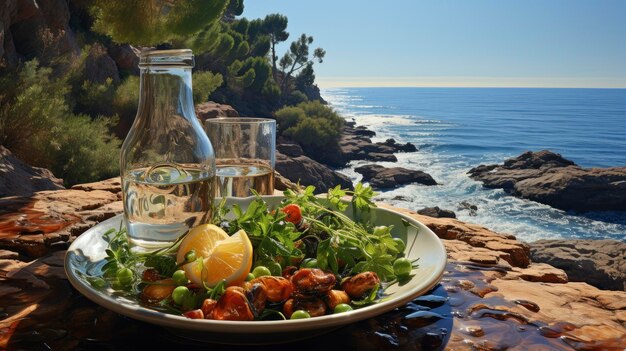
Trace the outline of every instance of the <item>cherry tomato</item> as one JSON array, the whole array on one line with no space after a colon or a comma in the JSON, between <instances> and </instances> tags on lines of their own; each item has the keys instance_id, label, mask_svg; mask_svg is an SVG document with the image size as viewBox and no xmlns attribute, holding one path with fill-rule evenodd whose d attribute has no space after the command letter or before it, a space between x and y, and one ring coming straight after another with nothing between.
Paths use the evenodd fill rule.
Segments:
<instances>
[{"instance_id":1,"label":"cherry tomato","mask_svg":"<svg viewBox=\"0 0 626 351\"><path fill-rule=\"evenodd\" d=\"M296 204L291 204L287 205L281 209L286 215L286 221L290 222L297 225L298 224L302 221L302 215L300 207Z\"/></svg>"}]
</instances>

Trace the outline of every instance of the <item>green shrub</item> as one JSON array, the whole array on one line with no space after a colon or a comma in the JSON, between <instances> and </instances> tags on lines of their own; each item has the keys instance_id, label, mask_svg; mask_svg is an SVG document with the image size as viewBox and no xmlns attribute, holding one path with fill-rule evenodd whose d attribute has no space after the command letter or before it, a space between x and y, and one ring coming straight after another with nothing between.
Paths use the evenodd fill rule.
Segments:
<instances>
[{"instance_id":1,"label":"green shrub","mask_svg":"<svg viewBox=\"0 0 626 351\"><path fill-rule=\"evenodd\" d=\"M207 71L202 71L200 72L194 72L192 76L193 82L193 99L195 104L206 102L209 98L210 94L223 84L223 80L222 75L218 73L217 74Z\"/></svg>"},{"instance_id":2,"label":"green shrub","mask_svg":"<svg viewBox=\"0 0 626 351\"><path fill-rule=\"evenodd\" d=\"M338 143L344 123L344 119L337 114L333 109L317 101L310 101L301 103L295 106L290 106L282 108L275 113L275 117L281 134L290 138L297 142L310 154L315 158L316 155L321 155L328 150L337 148Z\"/></svg>"},{"instance_id":3,"label":"green shrub","mask_svg":"<svg viewBox=\"0 0 626 351\"><path fill-rule=\"evenodd\" d=\"M109 129L117 120L109 118L98 118L94 120L85 115L74 115L71 111L65 95L70 91L66 75L53 79L49 68L39 66L38 62L34 60L26 63L12 78L13 82L3 81L2 86L3 94L0 99L0 143L9 149L19 158L31 165L50 169L58 177L63 178L66 185L99 180L118 174L120 141L111 135Z\"/></svg>"},{"instance_id":4,"label":"green shrub","mask_svg":"<svg viewBox=\"0 0 626 351\"><path fill-rule=\"evenodd\" d=\"M124 136L132 124L137 112L139 97L139 77L135 76L128 76L116 89L112 103L114 112L119 118L120 122L120 126L118 126L118 135Z\"/></svg>"},{"instance_id":5,"label":"green shrub","mask_svg":"<svg viewBox=\"0 0 626 351\"><path fill-rule=\"evenodd\" d=\"M105 115L110 116L114 114L114 109L112 104L116 90L111 78L107 78L106 82L102 83L102 84L84 80L80 88L80 92L77 97L76 105L78 111L85 113L91 116Z\"/></svg>"}]
</instances>

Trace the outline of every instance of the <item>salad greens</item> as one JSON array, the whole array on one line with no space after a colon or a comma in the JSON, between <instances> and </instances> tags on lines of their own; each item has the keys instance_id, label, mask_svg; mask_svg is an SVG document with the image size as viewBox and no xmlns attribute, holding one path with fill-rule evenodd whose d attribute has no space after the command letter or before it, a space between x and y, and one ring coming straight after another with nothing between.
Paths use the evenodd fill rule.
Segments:
<instances>
[{"instance_id":1,"label":"salad greens","mask_svg":"<svg viewBox=\"0 0 626 351\"><path fill-rule=\"evenodd\" d=\"M416 262L404 258L405 243L391 235L391 226L374 226L371 219L371 208L376 206L372 200L376 194L371 187L358 183L353 190L342 189L339 185L331 189L322 197L314 195L315 187L309 186L299 192L288 190L284 191L285 198L276 209L270 209L262 197L257 195L245 209L236 204L228 208L223 200L213 212L212 223L221 226L230 236L243 228L253 245L253 272L263 270L264 274L281 275L283 269L289 266L318 268L335 274L339 279L346 278L358 273L369 271L377 273L383 285L407 279ZM180 265L176 265L175 254L182 237L170 247L151 253L138 253L131 250L125 229L121 227L119 231L111 230L104 234L108 244L102 277L88 277L89 283L98 288L108 286L117 291L136 294L146 284L162 284L160 280L146 280L145 273L146 268L155 269L160 277L170 278L174 276L174 281L188 281L180 276ZM224 283L212 288L204 286L201 292L192 295L182 284L175 283L171 296L160 305L165 306L173 300L186 301L174 305L184 305L196 304L206 298L216 298L224 292ZM354 307L374 302L377 298L377 288L360 301L352 301ZM198 260L191 251L183 264ZM352 219L346 215L345 211L352 211Z\"/></svg>"}]
</instances>

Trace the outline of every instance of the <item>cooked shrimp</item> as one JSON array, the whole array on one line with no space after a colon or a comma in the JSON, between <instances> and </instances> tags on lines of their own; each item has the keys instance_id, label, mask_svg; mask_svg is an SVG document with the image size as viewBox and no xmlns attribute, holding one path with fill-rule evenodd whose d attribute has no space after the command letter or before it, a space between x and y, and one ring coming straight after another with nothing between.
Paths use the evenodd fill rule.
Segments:
<instances>
[{"instance_id":1,"label":"cooked shrimp","mask_svg":"<svg viewBox=\"0 0 626 351\"><path fill-rule=\"evenodd\" d=\"M345 281L342 285L342 289L353 299L358 299L363 297L378 285L380 284L380 280L375 272L368 272L370 271L360 273L352 277Z\"/></svg>"},{"instance_id":2,"label":"cooked shrimp","mask_svg":"<svg viewBox=\"0 0 626 351\"><path fill-rule=\"evenodd\" d=\"M266 289L267 297L267 301L276 303L284 301L288 299L291 294L293 290L292 286L289 280L285 278L281 277L273 276L261 276L250 281L251 284L259 283L264 285Z\"/></svg>"},{"instance_id":3,"label":"cooked shrimp","mask_svg":"<svg viewBox=\"0 0 626 351\"><path fill-rule=\"evenodd\" d=\"M297 271L291 276L290 280L293 286L294 290L300 294L307 295L322 295L328 292L335 286L336 278L334 274L325 272L320 269L314 268L302 268Z\"/></svg>"},{"instance_id":4,"label":"cooked shrimp","mask_svg":"<svg viewBox=\"0 0 626 351\"><path fill-rule=\"evenodd\" d=\"M242 287L236 286L231 286L226 289L215 306L211 314L210 319L223 320L250 321L254 320L255 317L249 302Z\"/></svg>"},{"instance_id":5,"label":"cooked shrimp","mask_svg":"<svg viewBox=\"0 0 626 351\"><path fill-rule=\"evenodd\" d=\"M282 277L288 279L299 269L295 266L288 266L282 270Z\"/></svg>"}]
</instances>

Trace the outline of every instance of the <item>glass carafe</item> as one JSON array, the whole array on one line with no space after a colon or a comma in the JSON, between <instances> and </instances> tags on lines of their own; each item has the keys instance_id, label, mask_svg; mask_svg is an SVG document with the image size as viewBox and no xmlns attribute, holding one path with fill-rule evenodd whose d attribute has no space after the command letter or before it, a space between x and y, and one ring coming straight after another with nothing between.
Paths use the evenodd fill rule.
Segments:
<instances>
[{"instance_id":1,"label":"glass carafe","mask_svg":"<svg viewBox=\"0 0 626 351\"><path fill-rule=\"evenodd\" d=\"M140 53L140 96L137 116L121 148L121 172L124 219L131 244L136 251L151 251L169 245L191 228L210 220L214 193L215 177L215 159L212 146L195 114L193 101L191 72L194 62L191 50L153 50Z\"/></svg>"}]
</instances>

